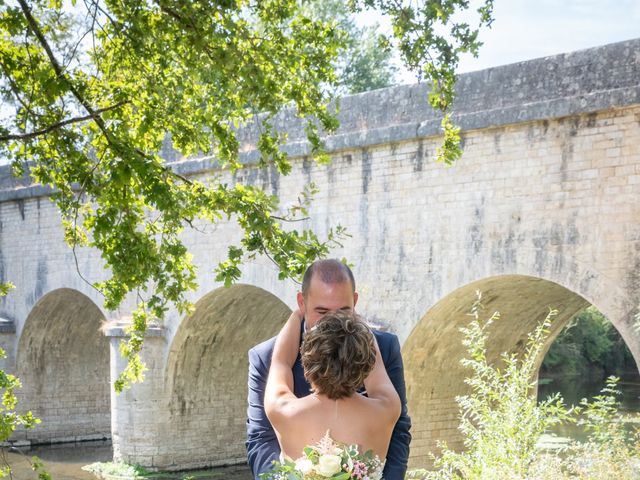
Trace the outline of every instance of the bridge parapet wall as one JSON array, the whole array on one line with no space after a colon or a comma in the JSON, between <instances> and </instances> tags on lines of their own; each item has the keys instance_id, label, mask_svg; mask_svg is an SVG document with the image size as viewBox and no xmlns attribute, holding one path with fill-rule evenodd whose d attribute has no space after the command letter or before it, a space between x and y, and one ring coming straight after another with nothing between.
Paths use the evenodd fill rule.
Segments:
<instances>
[{"instance_id":1,"label":"bridge parapet wall","mask_svg":"<svg viewBox=\"0 0 640 480\"><path fill-rule=\"evenodd\" d=\"M604 47L461 75L456 113L463 130L464 157L450 168L432 162L440 119L426 107L426 87L415 85L370 92L343 99L340 116L343 127L326 142L334 162L320 167L307 158L308 148L296 119L289 112L275 122L289 131L288 150L295 165L290 176L282 177L274 171L260 171L253 167L255 131L250 128L240 131L245 167L234 175L220 171L212 158L180 160L168 145L164 153L180 173L203 179L220 174L224 181L259 185L281 197L283 205L292 204L303 185L311 180L321 188L305 225L323 234L331 225L342 224L353 235L333 254L353 260L360 294L358 312L400 335L413 399L409 406L414 420L414 463L422 463L438 438L456 444L454 395L465 391L459 374L443 383L427 374L441 358L456 362L442 351L460 351L441 334L452 318L436 307L445 298L448 304L470 304L468 285L484 285L491 289L492 306L535 317L541 299L503 282L483 280L502 276L533 277L551 291L571 291L572 297L555 296L566 309L564 321L586 302L593 303L611 319L635 355L640 360L640 338L632 323L640 297L640 53L640 39ZM209 390L194 391L188 399L202 417L183 417L190 433L177 435L174 428L146 425L155 418L164 422L172 404L165 387L172 340L182 337L187 320L171 311L162 338L151 339L153 367L148 388L159 402L151 403L148 391L137 389L113 400L119 426L126 427L128 418L137 418L140 429L116 447L127 460L157 467L175 467L175 462L200 466L242 458L244 448L238 408L226 408L233 400L242 407L246 399L246 380L235 375L236 387L226 387L224 405L211 385L216 377L185 367L180 373L196 377L190 385L208 385ZM99 298L77 278L74 260L64 243L55 210L42 196L48 192L25 181L7 180L5 168L0 184L0 239L2 278L16 282L18 289L0 303L0 317L15 321L17 339L33 306L47 291L64 286L81 291L100 305ZM191 297L196 303L215 288L210 270L227 253L220 239L239 241L239 232L232 224L220 223L214 235L186 232L184 238L199 267L200 289ZM279 281L274 266L260 260L247 264L241 281L269 292L293 307L297 285ZM279 323L270 319L255 333L251 318L257 317L255 305L236 305L243 342L263 340ZM198 437L207 439L207 431L194 431L198 424L229 429L219 434L222 444L215 452L191 445ZM232 329L212 330L213 334L240 373L246 353L226 343ZM80 269L94 281L105 275L97 252L81 252ZM494 346L497 351L513 348L526 329L509 330ZM216 376L229 364L209 352L202 357L214 359ZM167 450L166 435L171 435L176 452L193 452L182 458ZM108 319L128 315L129 303L118 312L106 313ZM195 356L185 341L185 358ZM428 412L428 405L438 405L435 416Z\"/></svg>"},{"instance_id":2,"label":"bridge parapet wall","mask_svg":"<svg viewBox=\"0 0 640 480\"><path fill-rule=\"evenodd\" d=\"M454 118L464 131L563 117L632 105L640 103L639 60L640 38L608 45L462 74L458 79L454 109ZM336 133L324 139L328 152L386 144L439 135L441 116L427 104L428 85L414 84L381 89L341 98L339 115L340 127ZM311 153L304 133L304 124L292 110L286 110L272 121L274 127L287 134L288 143L283 148L291 157L304 157ZM47 186L33 185L29 177L13 178L9 166L1 166L0 171L0 202L48 195L52 192ZM214 157L183 159L172 147L168 137L161 155L179 172L187 175L219 169ZM259 123L242 127L237 134L241 147L241 162L250 165L258 159L256 148L260 130Z\"/></svg>"}]
</instances>

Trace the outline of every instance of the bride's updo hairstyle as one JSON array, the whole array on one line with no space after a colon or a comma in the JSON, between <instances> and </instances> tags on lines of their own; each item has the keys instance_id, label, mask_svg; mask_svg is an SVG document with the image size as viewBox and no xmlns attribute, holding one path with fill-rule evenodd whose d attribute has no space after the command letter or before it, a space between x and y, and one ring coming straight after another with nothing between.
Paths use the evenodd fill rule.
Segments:
<instances>
[{"instance_id":1,"label":"bride's updo hairstyle","mask_svg":"<svg viewBox=\"0 0 640 480\"><path fill-rule=\"evenodd\" d=\"M372 370L375 364L376 354L373 333L361 318L350 312L333 312L325 315L317 323L315 327L306 332L301 348L301 358L305 376L308 382L313 385L316 393L325 395L331 399L338 399L348 397L355 393Z\"/></svg>"}]
</instances>

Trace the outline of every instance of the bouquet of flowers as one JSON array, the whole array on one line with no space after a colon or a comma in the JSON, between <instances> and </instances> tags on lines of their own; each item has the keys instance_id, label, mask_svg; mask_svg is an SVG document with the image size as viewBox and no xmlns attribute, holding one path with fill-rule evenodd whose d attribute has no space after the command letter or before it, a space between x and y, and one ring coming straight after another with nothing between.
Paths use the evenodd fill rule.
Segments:
<instances>
[{"instance_id":1,"label":"bouquet of flowers","mask_svg":"<svg viewBox=\"0 0 640 480\"><path fill-rule=\"evenodd\" d=\"M332 441L328 431L317 445L305 447L303 456L294 461L288 460L281 462L274 462L274 468L266 473L260 474L260 480L324 480L328 479L337 480L382 480L383 464L371 449L360 455L357 445L345 445Z\"/></svg>"}]
</instances>

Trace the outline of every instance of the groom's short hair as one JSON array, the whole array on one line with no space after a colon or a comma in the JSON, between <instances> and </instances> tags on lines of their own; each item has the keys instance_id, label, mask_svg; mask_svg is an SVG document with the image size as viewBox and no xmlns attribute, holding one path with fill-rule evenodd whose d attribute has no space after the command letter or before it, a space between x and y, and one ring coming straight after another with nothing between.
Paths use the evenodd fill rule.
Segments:
<instances>
[{"instance_id":1,"label":"groom's short hair","mask_svg":"<svg viewBox=\"0 0 640 480\"><path fill-rule=\"evenodd\" d=\"M329 284L350 282L352 287L352 291L355 292L356 285L352 271L347 265L336 259L317 260L309 266L305 272L302 284L302 294L306 297L309 290L311 281L314 275L318 275L323 283Z\"/></svg>"}]
</instances>

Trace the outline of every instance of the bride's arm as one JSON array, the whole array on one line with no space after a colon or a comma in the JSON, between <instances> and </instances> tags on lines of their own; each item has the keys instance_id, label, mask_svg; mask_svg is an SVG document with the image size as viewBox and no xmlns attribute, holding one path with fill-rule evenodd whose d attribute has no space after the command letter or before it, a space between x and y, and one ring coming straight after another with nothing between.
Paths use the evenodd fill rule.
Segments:
<instances>
[{"instance_id":1,"label":"bride's arm","mask_svg":"<svg viewBox=\"0 0 640 480\"><path fill-rule=\"evenodd\" d=\"M273 424L273 417L278 416L291 401L296 398L293 392L293 377L292 368L299 353L302 316L299 310L295 310L291 315L276 338L265 391L264 405L268 417Z\"/></svg>"},{"instance_id":2,"label":"bride's arm","mask_svg":"<svg viewBox=\"0 0 640 480\"><path fill-rule=\"evenodd\" d=\"M390 416L395 418L394 422L399 417L401 410L401 404L399 396L392 383L386 371L377 341L374 335L374 342L376 350L376 359L374 367L372 371L364 381L366 391L369 398L379 401L381 405Z\"/></svg>"}]
</instances>

